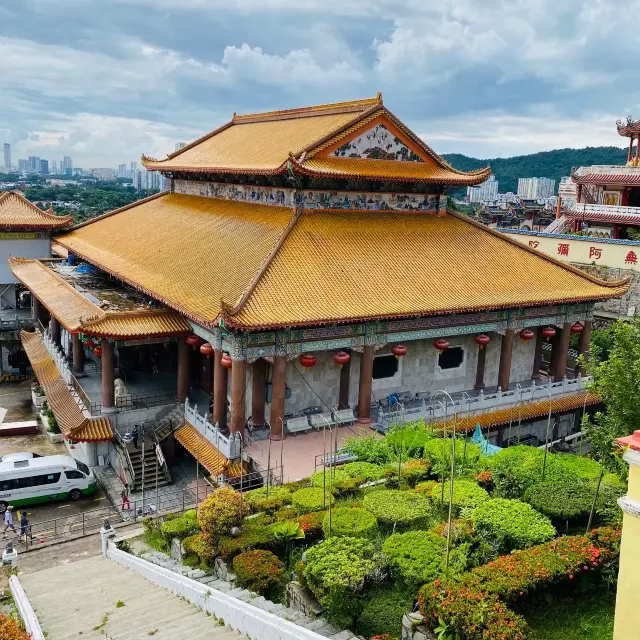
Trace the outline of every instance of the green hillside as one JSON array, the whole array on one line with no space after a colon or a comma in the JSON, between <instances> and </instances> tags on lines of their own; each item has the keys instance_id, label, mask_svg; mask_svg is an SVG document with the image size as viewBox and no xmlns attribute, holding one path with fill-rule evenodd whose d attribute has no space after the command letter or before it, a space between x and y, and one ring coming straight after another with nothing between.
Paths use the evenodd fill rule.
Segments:
<instances>
[{"instance_id":1,"label":"green hillside","mask_svg":"<svg viewBox=\"0 0 640 640\"><path fill-rule=\"evenodd\" d=\"M478 159L459 154L446 154L442 155L452 166L460 170L467 171L491 165L492 170L500 184L499 189L502 194L509 191L516 192L518 178L531 177L545 177L554 179L557 183L561 177L569 175L572 167L605 164L620 165L626 163L627 155L627 148L610 147L588 147L581 149L572 149L568 148L508 158Z\"/></svg>"}]
</instances>

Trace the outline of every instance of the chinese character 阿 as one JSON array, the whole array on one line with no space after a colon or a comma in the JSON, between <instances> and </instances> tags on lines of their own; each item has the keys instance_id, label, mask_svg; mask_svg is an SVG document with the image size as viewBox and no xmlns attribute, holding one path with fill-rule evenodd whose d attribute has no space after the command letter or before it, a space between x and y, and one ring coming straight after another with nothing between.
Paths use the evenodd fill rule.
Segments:
<instances>
[{"instance_id":1,"label":"chinese character \u963f","mask_svg":"<svg viewBox=\"0 0 640 640\"><path fill-rule=\"evenodd\" d=\"M529 241L529 243L528 243L531 248L537 248L539 245L539 241Z\"/></svg>"},{"instance_id":2,"label":"chinese character \u963f","mask_svg":"<svg viewBox=\"0 0 640 640\"><path fill-rule=\"evenodd\" d=\"M600 259L602 255L602 249L601 249L591 246L589 250L589 258L591 258Z\"/></svg>"},{"instance_id":3,"label":"chinese character \u963f","mask_svg":"<svg viewBox=\"0 0 640 640\"><path fill-rule=\"evenodd\" d=\"M568 256L569 254L569 244L565 244L562 243L558 244L558 255L564 256Z\"/></svg>"},{"instance_id":4,"label":"chinese character \u963f","mask_svg":"<svg viewBox=\"0 0 640 640\"><path fill-rule=\"evenodd\" d=\"M634 251L629 251L625 259L625 264L637 264L637 256Z\"/></svg>"}]
</instances>

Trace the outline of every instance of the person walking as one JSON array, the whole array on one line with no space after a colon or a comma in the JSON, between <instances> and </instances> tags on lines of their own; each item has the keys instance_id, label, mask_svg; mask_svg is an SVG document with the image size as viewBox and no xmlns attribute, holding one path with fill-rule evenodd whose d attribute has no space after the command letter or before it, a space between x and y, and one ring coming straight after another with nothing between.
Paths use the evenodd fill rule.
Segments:
<instances>
[{"instance_id":1,"label":"person walking","mask_svg":"<svg viewBox=\"0 0 640 640\"><path fill-rule=\"evenodd\" d=\"M8 505L4 515L4 525L3 538L6 538L6 531L10 528L15 532L16 530L13 517L13 507L10 505Z\"/></svg>"},{"instance_id":2,"label":"person walking","mask_svg":"<svg viewBox=\"0 0 640 640\"><path fill-rule=\"evenodd\" d=\"M27 512L23 511L21 516L20 523L20 537L24 536L24 541L26 545L27 542L27 536L31 542L33 542L32 527L27 517Z\"/></svg>"},{"instance_id":3,"label":"person walking","mask_svg":"<svg viewBox=\"0 0 640 640\"><path fill-rule=\"evenodd\" d=\"M122 498L121 506L121 510L126 510L124 509L130 510L131 508L129 497L129 487L127 483L125 483L122 489L121 494L121 500Z\"/></svg>"},{"instance_id":4,"label":"person walking","mask_svg":"<svg viewBox=\"0 0 640 640\"><path fill-rule=\"evenodd\" d=\"M132 441L135 449L139 448L138 447L138 441L139 435L138 426L134 425L132 431L131 430Z\"/></svg>"}]
</instances>

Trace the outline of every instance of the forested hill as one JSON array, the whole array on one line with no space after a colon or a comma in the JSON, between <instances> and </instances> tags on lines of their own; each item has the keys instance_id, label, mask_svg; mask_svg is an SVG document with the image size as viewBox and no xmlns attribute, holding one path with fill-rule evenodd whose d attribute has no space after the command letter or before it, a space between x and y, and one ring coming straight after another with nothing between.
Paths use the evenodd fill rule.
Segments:
<instances>
[{"instance_id":1,"label":"forested hill","mask_svg":"<svg viewBox=\"0 0 640 640\"><path fill-rule=\"evenodd\" d=\"M468 171L490 165L499 183L499 192L504 193L509 191L516 192L518 178L525 177L545 177L554 179L557 183L561 177L569 175L572 167L605 164L611 164L618 165L626 163L627 155L627 148L610 147L588 147L581 149L572 149L568 148L508 158L478 159L459 154L446 154L442 155L452 166L459 170Z\"/></svg>"}]
</instances>

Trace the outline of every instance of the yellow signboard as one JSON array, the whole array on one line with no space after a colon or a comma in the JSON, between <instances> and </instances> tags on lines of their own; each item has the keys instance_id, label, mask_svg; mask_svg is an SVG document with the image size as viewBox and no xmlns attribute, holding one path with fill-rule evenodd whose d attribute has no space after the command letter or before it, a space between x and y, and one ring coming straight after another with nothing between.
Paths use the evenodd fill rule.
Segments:
<instances>
[{"instance_id":1,"label":"yellow signboard","mask_svg":"<svg viewBox=\"0 0 640 640\"><path fill-rule=\"evenodd\" d=\"M43 239L45 236L45 234L41 232L0 232L0 240L16 240Z\"/></svg>"}]
</instances>

